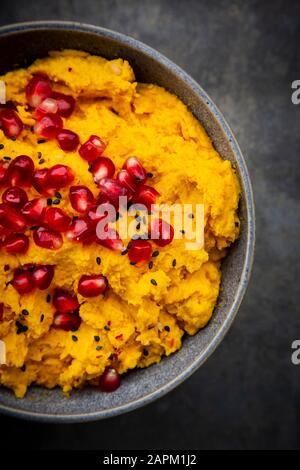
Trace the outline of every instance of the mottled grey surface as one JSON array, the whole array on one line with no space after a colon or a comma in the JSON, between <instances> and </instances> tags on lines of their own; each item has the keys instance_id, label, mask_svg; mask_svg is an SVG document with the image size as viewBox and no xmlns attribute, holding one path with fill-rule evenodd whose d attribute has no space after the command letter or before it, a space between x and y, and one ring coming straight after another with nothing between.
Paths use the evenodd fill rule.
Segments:
<instances>
[{"instance_id":1,"label":"mottled grey surface","mask_svg":"<svg viewBox=\"0 0 300 470\"><path fill-rule=\"evenodd\" d=\"M18 447L45 448L199 448L299 448L300 417L299 413L300 369L290 363L291 341L300 337L300 320L298 313L299 250L297 236L299 232L299 134L298 129L300 106L292 106L290 98L290 84L295 79L300 79L299 60L299 24L300 4L290 1L257 2L221 1L212 2L163 0L159 1L53 1L48 5L38 1L2 1L0 23L38 19L66 19L90 22L121 31L138 38L161 51L194 76L219 106L231 125L244 151L253 180L257 212L257 253L251 284L235 324L226 339L208 362L185 384L158 402L128 415L97 423L74 425L44 425L20 422L1 416L0 423L6 430L1 444L8 447L16 432L23 439L18 439Z\"/></svg>"}]
</instances>

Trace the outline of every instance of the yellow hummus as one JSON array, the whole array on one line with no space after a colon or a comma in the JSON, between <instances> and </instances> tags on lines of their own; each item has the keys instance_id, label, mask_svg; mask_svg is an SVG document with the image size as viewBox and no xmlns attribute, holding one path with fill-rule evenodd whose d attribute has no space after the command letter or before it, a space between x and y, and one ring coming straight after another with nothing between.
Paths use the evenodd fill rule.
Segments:
<instances>
[{"instance_id":1,"label":"yellow hummus","mask_svg":"<svg viewBox=\"0 0 300 470\"><path fill-rule=\"evenodd\" d=\"M221 159L203 128L179 99L157 85L137 83L132 69L128 62L120 59L110 61L82 52L66 50L50 53L49 57L37 61L28 68L10 72L0 78L6 83L7 99L17 104L18 112L25 126L21 136L15 141L6 138L0 128L0 142L5 146L0 151L0 158L25 154L31 157L39 169L61 163L72 167L76 174L74 183L88 186L96 196L98 191L84 161L77 152L63 152L54 140L37 145L37 137L31 130L34 120L27 108L24 89L34 72L45 72L51 80L54 90L73 95L76 99L76 108L71 117L65 120L65 127L77 133L83 143L93 134L98 135L108 144L103 155L111 157L119 170L128 156L136 155L147 170L154 175L151 183L159 192L164 203L203 203L205 210L205 248L197 251L185 251L185 240L174 240L170 245L159 249L160 255L153 259L153 269L149 270L148 265L131 266L127 257L98 245L84 246L64 240L62 248L55 252L37 247L31 240L28 254L15 256L0 252L0 301L4 303L4 316L0 326L0 339L6 343L6 365L0 366L0 384L12 389L18 397L23 397L32 383L49 388L59 386L66 392L88 383L96 383L107 365L112 365L122 374L135 367L146 367L179 350L184 332L193 335L210 320L219 292L221 274L220 259L226 255L226 250L239 234L239 224L237 213L240 191L236 174L230 163ZM78 281L82 274L101 274L107 277L110 288L105 296L85 299L78 294L82 324L77 332L78 342L72 340L73 333L51 328L55 308L46 298L57 286L76 293ZM56 266L54 279L48 291L36 290L31 294L21 296L9 283L15 268L26 263L50 264ZM16 322L20 316L28 331L17 335ZM60 206L71 214L75 212L65 202ZM38 166L38 152L42 152L44 163ZM28 193L29 198L39 197L33 188ZM67 201L68 188L62 191L63 201ZM156 279L157 287L151 283L150 279ZM96 257L101 257L101 265L97 264ZM30 313L22 317L22 309Z\"/></svg>"}]
</instances>

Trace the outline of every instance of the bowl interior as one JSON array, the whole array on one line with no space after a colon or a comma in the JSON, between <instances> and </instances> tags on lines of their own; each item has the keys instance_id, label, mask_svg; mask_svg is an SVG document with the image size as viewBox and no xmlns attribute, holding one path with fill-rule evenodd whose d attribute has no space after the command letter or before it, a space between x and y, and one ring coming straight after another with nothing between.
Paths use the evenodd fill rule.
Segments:
<instances>
[{"instance_id":1,"label":"bowl interior","mask_svg":"<svg viewBox=\"0 0 300 470\"><path fill-rule=\"evenodd\" d=\"M162 395L186 378L198 367L202 364L226 333L235 315L248 281L254 241L254 228L252 194L246 167L235 140L222 116L202 89L189 77L183 71L152 49L130 38L99 28L73 24L52 23L44 23L9 27L0 29L0 74L17 67L29 65L38 57L44 57L51 50L58 50L66 48L80 49L109 58L121 57L129 60L134 69L138 81L157 83L178 96L190 109L205 127L221 157L232 161L237 167L242 187L242 196L240 208L241 226L241 236L231 249L223 265L222 289L219 303L208 326L193 337L186 337L181 350L168 358L164 358L160 364L126 374L121 387L114 394L104 394L90 388L75 392L66 400L60 390L47 391L37 388L32 388L24 400L16 400L10 391L2 388L0 392L0 409L5 412L35 419L70 421L75 420L85 420L106 417L136 408Z\"/></svg>"}]
</instances>

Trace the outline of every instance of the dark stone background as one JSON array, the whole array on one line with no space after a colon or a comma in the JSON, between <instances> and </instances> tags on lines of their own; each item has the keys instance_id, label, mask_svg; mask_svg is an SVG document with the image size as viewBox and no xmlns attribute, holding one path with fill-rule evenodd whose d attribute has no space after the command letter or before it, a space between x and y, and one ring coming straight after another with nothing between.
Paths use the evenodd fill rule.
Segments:
<instances>
[{"instance_id":1,"label":"dark stone background","mask_svg":"<svg viewBox=\"0 0 300 470\"><path fill-rule=\"evenodd\" d=\"M300 368L291 364L291 341L300 337L299 292L299 164L300 136L299 129L300 107L291 104L291 82L299 78L300 3L292 0L254 1L140 0L76 0L26 1L0 0L0 24L45 19L76 20L103 26L131 35L158 49L181 66L199 82L220 107L233 129L244 152L253 183L257 216L257 240L256 259L250 286L232 330L208 362L183 385L157 402L130 414L100 422L72 425L52 425L22 422L1 416L0 421L3 448L14 446L38 449L163 449L300 448Z\"/></svg>"}]
</instances>

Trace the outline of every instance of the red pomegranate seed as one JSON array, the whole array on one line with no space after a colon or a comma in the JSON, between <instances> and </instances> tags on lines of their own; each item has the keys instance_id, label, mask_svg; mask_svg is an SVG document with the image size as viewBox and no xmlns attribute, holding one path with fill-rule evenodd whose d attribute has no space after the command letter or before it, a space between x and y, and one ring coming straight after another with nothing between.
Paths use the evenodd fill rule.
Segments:
<instances>
[{"instance_id":1,"label":"red pomegranate seed","mask_svg":"<svg viewBox=\"0 0 300 470\"><path fill-rule=\"evenodd\" d=\"M64 313L73 312L78 309L79 305L76 295L73 295L66 291L62 289L56 289L53 296L52 302L54 306L60 313Z\"/></svg>"},{"instance_id":2,"label":"red pomegranate seed","mask_svg":"<svg viewBox=\"0 0 300 470\"><path fill-rule=\"evenodd\" d=\"M46 98L36 109L33 114L34 118L39 119L45 115L46 114L56 114L58 110L58 106L57 101L51 98Z\"/></svg>"},{"instance_id":3,"label":"red pomegranate seed","mask_svg":"<svg viewBox=\"0 0 300 470\"><path fill-rule=\"evenodd\" d=\"M5 136L9 138L14 138L18 137L21 133L24 127L22 122L20 118L16 112L14 110L10 109L3 109L0 113L0 128L2 128L2 130Z\"/></svg>"},{"instance_id":4,"label":"red pomegranate seed","mask_svg":"<svg viewBox=\"0 0 300 470\"><path fill-rule=\"evenodd\" d=\"M17 209L19 209L23 207L26 202L27 204L28 198L26 193L22 188L16 187L11 187L7 189L6 189L4 193L2 195L2 201L16 208Z\"/></svg>"},{"instance_id":5,"label":"red pomegranate seed","mask_svg":"<svg viewBox=\"0 0 300 470\"><path fill-rule=\"evenodd\" d=\"M43 290L47 289L50 285L53 279L54 275L54 267L50 265L42 265L40 266L36 266L32 272L32 276L34 284L38 289Z\"/></svg>"},{"instance_id":6,"label":"red pomegranate seed","mask_svg":"<svg viewBox=\"0 0 300 470\"><path fill-rule=\"evenodd\" d=\"M0 162L0 186L3 186L7 181L7 172L9 165L9 163L7 162Z\"/></svg>"},{"instance_id":7,"label":"red pomegranate seed","mask_svg":"<svg viewBox=\"0 0 300 470\"><path fill-rule=\"evenodd\" d=\"M115 369L111 367L107 367L104 372L100 378L100 380L99 384L101 389L106 392L112 392L119 388L119 387L121 383L120 375Z\"/></svg>"},{"instance_id":8,"label":"red pomegranate seed","mask_svg":"<svg viewBox=\"0 0 300 470\"><path fill-rule=\"evenodd\" d=\"M71 241L79 242L90 241L95 235L93 227L91 221L85 218L74 218L69 228L66 233L66 238Z\"/></svg>"},{"instance_id":9,"label":"red pomegranate seed","mask_svg":"<svg viewBox=\"0 0 300 470\"><path fill-rule=\"evenodd\" d=\"M3 320L4 310L4 304L2 303L0 303L0 322L4 321Z\"/></svg>"},{"instance_id":10,"label":"red pomegranate seed","mask_svg":"<svg viewBox=\"0 0 300 470\"><path fill-rule=\"evenodd\" d=\"M11 231L10 230L6 228L1 225L0 226L0 244L1 246L1 241L3 241L9 234L10 236Z\"/></svg>"},{"instance_id":11,"label":"red pomegranate seed","mask_svg":"<svg viewBox=\"0 0 300 470\"><path fill-rule=\"evenodd\" d=\"M95 183L98 184L104 178L112 178L115 172L115 166L111 159L110 159L106 157L100 157L95 160L94 161L91 166L90 171L92 173Z\"/></svg>"},{"instance_id":12,"label":"red pomegranate seed","mask_svg":"<svg viewBox=\"0 0 300 470\"><path fill-rule=\"evenodd\" d=\"M27 225L26 221L22 214L17 210L8 204L3 203L1 204L0 205L0 224L6 229L10 230L14 232L22 232L26 229Z\"/></svg>"},{"instance_id":13,"label":"red pomegranate seed","mask_svg":"<svg viewBox=\"0 0 300 470\"><path fill-rule=\"evenodd\" d=\"M28 222L29 223L34 223L41 222L43 221L47 205L47 200L44 198L37 198L30 201L25 204L21 211L22 214Z\"/></svg>"},{"instance_id":14,"label":"red pomegranate seed","mask_svg":"<svg viewBox=\"0 0 300 470\"><path fill-rule=\"evenodd\" d=\"M102 192L107 196L111 203L117 207L119 207L119 197L126 196L130 199L131 195L128 189L123 186L117 181L113 179L105 178L100 181L99 186Z\"/></svg>"},{"instance_id":15,"label":"red pomegranate seed","mask_svg":"<svg viewBox=\"0 0 300 470\"><path fill-rule=\"evenodd\" d=\"M24 254L28 251L29 245L29 240L27 236L23 234L11 234L4 240L3 245L6 251L11 254Z\"/></svg>"},{"instance_id":16,"label":"red pomegranate seed","mask_svg":"<svg viewBox=\"0 0 300 470\"><path fill-rule=\"evenodd\" d=\"M51 228L59 232L66 232L69 227L71 222L71 218L61 209L52 207L47 210L45 217L45 223Z\"/></svg>"},{"instance_id":17,"label":"red pomegranate seed","mask_svg":"<svg viewBox=\"0 0 300 470\"><path fill-rule=\"evenodd\" d=\"M146 180L147 177L145 169L136 157L131 157L126 160L126 161L123 166L123 169L127 170L127 171L134 179L136 183L140 184L144 184Z\"/></svg>"},{"instance_id":18,"label":"red pomegranate seed","mask_svg":"<svg viewBox=\"0 0 300 470\"><path fill-rule=\"evenodd\" d=\"M104 234L104 233L100 234L98 229L97 232L97 240L96 238L97 243L110 249L114 251L123 251L124 249L124 245L117 231L112 228L110 228L106 227L105 230L106 238L103 238Z\"/></svg>"},{"instance_id":19,"label":"red pomegranate seed","mask_svg":"<svg viewBox=\"0 0 300 470\"><path fill-rule=\"evenodd\" d=\"M75 133L74 132L69 130L64 129L60 131L59 131L56 136L58 142L61 149L65 151L75 151L77 148L80 142L79 141L79 136Z\"/></svg>"},{"instance_id":20,"label":"red pomegranate seed","mask_svg":"<svg viewBox=\"0 0 300 470\"><path fill-rule=\"evenodd\" d=\"M88 140L88 141L81 145L80 150L79 148L79 153L81 157L89 162L93 162L96 158L100 157L104 151L106 147L106 145L101 139L101 138L95 135L91 135Z\"/></svg>"},{"instance_id":21,"label":"red pomegranate seed","mask_svg":"<svg viewBox=\"0 0 300 470\"><path fill-rule=\"evenodd\" d=\"M87 298L90 297L94 297L103 294L107 290L108 284L107 279L102 275L83 275L80 279L78 285L78 291L82 296Z\"/></svg>"},{"instance_id":22,"label":"red pomegranate seed","mask_svg":"<svg viewBox=\"0 0 300 470\"><path fill-rule=\"evenodd\" d=\"M52 89L49 81L46 77L39 75L34 75L27 85L25 91L27 101L32 107L37 108L45 99L50 97L52 93Z\"/></svg>"},{"instance_id":23,"label":"red pomegranate seed","mask_svg":"<svg viewBox=\"0 0 300 470\"><path fill-rule=\"evenodd\" d=\"M87 187L83 186L71 186L69 192L69 198L73 209L80 213L85 213L95 202L94 197L91 191Z\"/></svg>"},{"instance_id":24,"label":"red pomegranate seed","mask_svg":"<svg viewBox=\"0 0 300 470\"><path fill-rule=\"evenodd\" d=\"M52 98L57 102L58 109L57 113L62 117L66 118L70 116L73 112L75 107L75 100L72 96L57 92L53 92L52 94Z\"/></svg>"},{"instance_id":25,"label":"red pomegranate seed","mask_svg":"<svg viewBox=\"0 0 300 470\"><path fill-rule=\"evenodd\" d=\"M151 230L149 234L156 245L163 247L171 243L174 237L174 230L172 226L162 219L156 219L151 222Z\"/></svg>"},{"instance_id":26,"label":"red pomegranate seed","mask_svg":"<svg viewBox=\"0 0 300 470\"><path fill-rule=\"evenodd\" d=\"M20 295L23 295L29 293L34 289L34 285L31 272L28 270L21 270L19 269L15 271L14 276L12 282L12 286L17 290Z\"/></svg>"},{"instance_id":27,"label":"red pomegranate seed","mask_svg":"<svg viewBox=\"0 0 300 470\"><path fill-rule=\"evenodd\" d=\"M58 164L54 166L49 169L47 174L45 184L48 189L53 189L58 190L63 188L71 184L74 179L74 174L70 167L63 165Z\"/></svg>"},{"instance_id":28,"label":"red pomegranate seed","mask_svg":"<svg viewBox=\"0 0 300 470\"><path fill-rule=\"evenodd\" d=\"M42 248L53 250L57 250L62 247L63 241L62 237L60 233L50 228L45 226L40 226L42 227L39 227L33 231L33 238L36 245Z\"/></svg>"},{"instance_id":29,"label":"red pomegranate seed","mask_svg":"<svg viewBox=\"0 0 300 470\"><path fill-rule=\"evenodd\" d=\"M32 178L32 185L36 190L39 193L49 197L54 196L55 192L55 189L47 188L47 184L48 168L42 168L44 169L36 170Z\"/></svg>"},{"instance_id":30,"label":"red pomegranate seed","mask_svg":"<svg viewBox=\"0 0 300 470\"><path fill-rule=\"evenodd\" d=\"M128 256L131 262L137 263L142 262L148 261L151 257L152 249L151 243L147 240L137 239L138 240L133 240L130 242L131 246L128 252Z\"/></svg>"},{"instance_id":31,"label":"red pomegranate seed","mask_svg":"<svg viewBox=\"0 0 300 470\"><path fill-rule=\"evenodd\" d=\"M28 187L31 185L32 178L34 171L34 164L32 160L29 156L25 155L20 155L13 160L10 164L7 171L7 177L8 181L11 186Z\"/></svg>"},{"instance_id":32,"label":"red pomegranate seed","mask_svg":"<svg viewBox=\"0 0 300 470\"><path fill-rule=\"evenodd\" d=\"M73 332L77 331L81 323L81 319L78 314L67 313L63 313L57 312L54 316L53 323L52 327L59 329L61 329L65 331L73 331Z\"/></svg>"},{"instance_id":33,"label":"red pomegranate seed","mask_svg":"<svg viewBox=\"0 0 300 470\"><path fill-rule=\"evenodd\" d=\"M151 205L156 203L156 198L161 195L152 187L146 185L142 185L138 190L138 191L134 196L132 202L145 205L149 212L150 210L151 212Z\"/></svg>"},{"instance_id":34,"label":"red pomegranate seed","mask_svg":"<svg viewBox=\"0 0 300 470\"><path fill-rule=\"evenodd\" d=\"M137 183L135 179L128 171L123 169L117 175L117 180L120 184L126 188L132 193L134 193L137 189Z\"/></svg>"},{"instance_id":35,"label":"red pomegranate seed","mask_svg":"<svg viewBox=\"0 0 300 470\"><path fill-rule=\"evenodd\" d=\"M34 127L34 132L39 136L46 139L52 139L56 138L58 131L63 128L63 123L62 119L58 115L49 113L38 119Z\"/></svg>"}]
</instances>

